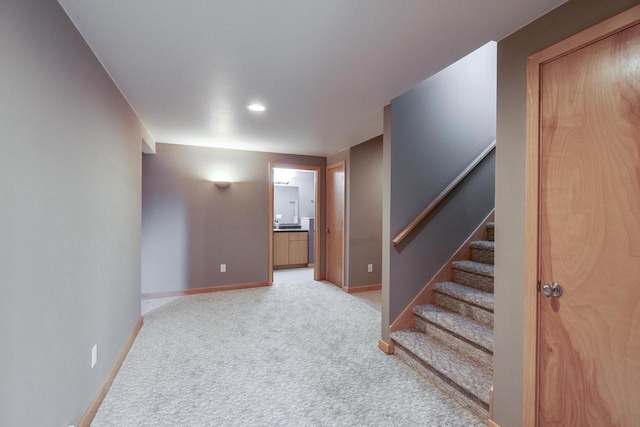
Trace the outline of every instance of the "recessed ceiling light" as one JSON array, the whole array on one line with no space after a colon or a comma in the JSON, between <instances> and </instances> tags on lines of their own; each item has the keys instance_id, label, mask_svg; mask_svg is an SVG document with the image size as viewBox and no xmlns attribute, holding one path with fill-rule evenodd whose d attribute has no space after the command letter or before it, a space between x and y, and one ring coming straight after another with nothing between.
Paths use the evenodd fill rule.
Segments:
<instances>
[{"instance_id":1,"label":"recessed ceiling light","mask_svg":"<svg viewBox=\"0 0 640 427\"><path fill-rule=\"evenodd\" d=\"M265 106L264 106L260 104L251 104L247 106L247 110L248 109L252 111L261 112L266 110Z\"/></svg>"}]
</instances>

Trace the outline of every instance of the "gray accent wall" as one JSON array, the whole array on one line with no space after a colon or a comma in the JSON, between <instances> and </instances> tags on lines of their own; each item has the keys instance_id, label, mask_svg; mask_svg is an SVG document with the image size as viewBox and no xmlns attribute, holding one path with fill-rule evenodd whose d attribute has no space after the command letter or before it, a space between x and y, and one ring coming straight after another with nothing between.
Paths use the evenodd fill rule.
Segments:
<instances>
[{"instance_id":1,"label":"gray accent wall","mask_svg":"<svg viewBox=\"0 0 640 427\"><path fill-rule=\"evenodd\" d=\"M67 426L77 423L94 398L140 317L141 148L144 140L151 148L153 140L58 3L50 0L5 0L0 3L0 129L0 295L0 426ZM97 365L91 369L91 349L95 343L98 349Z\"/></svg>"},{"instance_id":2,"label":"gray accent wall","mask_svg":"<svg viewBox=\"0 0 640 427\"><path fill-rule=\"evenodd\" d=\"M494 365L494 420L503 427L519 426L522 422L523 328L525 241L525 158L526 130L526 61L528 56L640 3L636 0L573 0L568 2L501 41L498 45L497 157L496 162L496 215Z\"/></svg>"},{"instance_id":3,"label":"gray accent wall","mask_svg":"<svg viewBox=\"0 0 640 427\"><path fill-rule=\"evenodd\" d=\"M305 165L320 166L323 180L326 158L176 145L157 143L156 154L143 156L142 201L142 293L152 293L268 281L268 234L271 229L269 222L269 163L274 162ZM228 189L218 189L211 180L223 169L232 183ZM324 235L321 239L321 275L324 270ZM223 262L227 268L226 274L219 271ZM324 219L320 218L319 230L324 229ZM324 195L321 202L324 207Z\"/></svg>"},{"instance_id":4,"label":"gray accent wall","mask_svg":"<svg viewBox=\"0 0 640 427\"><path fill-rule=\"evenodd\" d=\"M401 231L495 139L496 73L496 43L489 43L391 101L391 126L393 135L390 146L390 241ZM494 164L495 154L491 154L428 216L414 232L399 245L390 247L389 296L389 322L394 321L494 207Z\"/></svg>"}]
</instances>

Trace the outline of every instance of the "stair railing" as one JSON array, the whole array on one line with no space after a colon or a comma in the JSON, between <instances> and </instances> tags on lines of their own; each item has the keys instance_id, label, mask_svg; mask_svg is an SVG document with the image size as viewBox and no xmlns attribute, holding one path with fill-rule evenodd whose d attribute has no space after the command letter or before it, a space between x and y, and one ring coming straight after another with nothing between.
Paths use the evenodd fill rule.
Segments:
<instances>
[{"instance_id":1,"label":"stair railing","mask_svg":"<svg viewBox=\"0 0 640 427\"><path fill-rule=\"evenodd\" d=\"M443 191L430 203L393 239L392 244L397 245L403 241L438 204L475 168L496 146L496 141L494 140L491 144L470 163Z\"/></svg>"}]
</instances>

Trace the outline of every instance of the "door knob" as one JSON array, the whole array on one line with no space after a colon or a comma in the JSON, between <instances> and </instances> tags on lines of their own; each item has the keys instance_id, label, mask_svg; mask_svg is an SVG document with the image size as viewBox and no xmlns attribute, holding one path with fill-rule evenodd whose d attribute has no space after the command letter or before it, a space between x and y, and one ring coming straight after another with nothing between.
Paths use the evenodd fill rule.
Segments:
<instances>
[{"instance_id":1,"label":"door knob","mask_svg":"<svg viewBox=\"0 0 640 427\"><path fill-rule=\"evenodd\" d=\"M554 282L550 282L546 284L545 284L542 289L543 293L546 297L558 297L562 296L563 292L562 288L558 283Z\"/></svg>"},{"instance_id":2,"label":"door knob","mask_svg":"<svg viewBox=\"0 0 640 427\"><path fill-rule=\"evenodd\" d=\"M326 230L327 233L330 233L330 229L328 227Z\"/></svg>"}]
</instances>

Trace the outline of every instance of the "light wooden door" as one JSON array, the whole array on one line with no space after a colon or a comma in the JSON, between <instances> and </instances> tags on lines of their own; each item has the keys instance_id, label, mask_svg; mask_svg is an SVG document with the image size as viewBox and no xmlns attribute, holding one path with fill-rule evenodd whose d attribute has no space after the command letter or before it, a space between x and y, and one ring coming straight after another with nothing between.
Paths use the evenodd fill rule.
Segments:
<instances>
[{"instance_id":1,"label":"light wooden door","mask_svg":"<svg viewBox=\"0 0 640 427\"><path fill-rule=\"evenodd\" d=\"M326 260L327 280L336 285L342 287L344 282L344 209L345 187L345 163L341 162L337 164L328 166L326 178L327 184L326 194L327 200L326 223Z\"/></svg>"},{"instance_id":2,"label":"light wooden door","mask_svg":"<svg viewBox=\"0 0 640 427\"><path fill-rule=\"evenodd\" d=\"M539 292L538 338L538 426L640 426L640 26L633 26L543 65L540 71L540 172L539 277L541 285L556 281L563 290L563 295L547 297Z\"/></svg>"}]
</instances>

